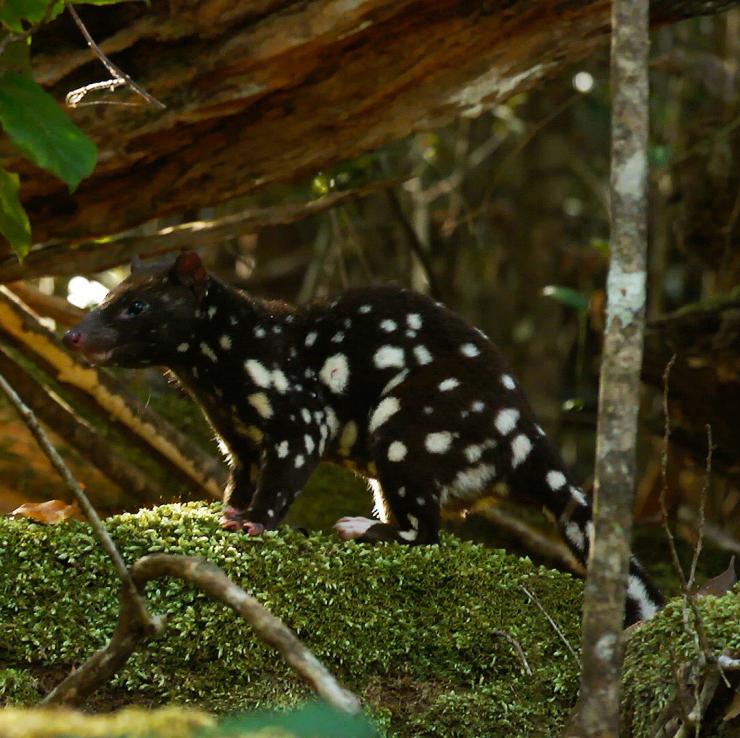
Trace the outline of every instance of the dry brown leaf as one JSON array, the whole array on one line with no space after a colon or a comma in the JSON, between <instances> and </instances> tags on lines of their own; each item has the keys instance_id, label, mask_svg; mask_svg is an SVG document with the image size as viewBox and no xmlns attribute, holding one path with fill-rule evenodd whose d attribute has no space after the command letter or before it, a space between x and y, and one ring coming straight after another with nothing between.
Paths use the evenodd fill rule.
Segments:
<instances>
[{"instance_id":1,"label":"dry brown leaf","mask_svg":"<svg viewBox=\"0 0 740 738\"><path fill-rule=\"evenodd\" d=\"M36 522L47 525L57 524L71 518L78 519L82 519L81 513L76 502L70 505L61 500L51 500L46 502L36 503L26 503L15 509L10 514L15 516L28 518Z\"/></svg>"},{"instance_id":2,"label":"dry brown leaf","mask_svg":"<svg viewBox=\"0 0 740 738\"><path fill-rule=\"evenodd\" d=\"M729 705L724 715L723 720L726 721L732 720L740 716L740 692L736 692L732 701Z\"/></svg>"},{"instance_id":3,"label":"dry brown leaf","mask_svg":"<svg viewBox=\"0 0 740 738\"><path fill-rule=\"evenodd\" d=\"M696 591L696 596L705 596L709 595L716 596L721 596L727 593L738 581L735 569L735 556L732 557L726 570L720 574L705 582L703 586Z\"/></svg>"}]
</instances>

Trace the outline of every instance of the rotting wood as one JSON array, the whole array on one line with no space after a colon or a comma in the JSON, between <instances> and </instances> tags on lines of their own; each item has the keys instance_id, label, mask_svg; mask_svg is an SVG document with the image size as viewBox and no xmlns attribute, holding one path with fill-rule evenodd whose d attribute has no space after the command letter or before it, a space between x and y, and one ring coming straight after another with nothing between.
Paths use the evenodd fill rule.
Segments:
<instances>
[{"instance_id":1,"label":"rotting wood","mask_svg":"<svg viewBox=\"0 0 740 738\"><path fill-rule=\"evenodd\" d=\"M119 486L128 500L149 503L167 498L167 491L129 462L117 456L110 447L92 428L77 417L71 408L50 392L26 372L14 359L4 352L0 344L0 371L38 418L93 464L110 480Z\"/></svg>"},{"instance_id":2,"label":"rotting wood","mask_svg":"<svg viewBox=\"0 0 740 738\"><path fill-rule=\"evenodd\" d=\"M21 173L23 201L28 210L36 242L75 241L120 232L157 217L227 201L279 182L292 181L420 130L433 128L458 115L474 115L558 72L604 46L608 38L610 4L604 0L523 0L517 3L458 0L309 0L299 3L282 0L204 0L198 3L125 3L120 6L80 9L80 16L103 51L168 108L164 112L143 106L99 105L72 110L72 117L98 143L100 154L97 170L70 195L62 183L22 160L4 143L0 151L6 168ZM60 101L69 90L100 79L100 65L68 18L60 18L34 35L32 59L36 77ZM723 11L737 0L659 0L650 4L653 24ZM0 257L11 254L3 244Z\"/></svg>"}]
</instances>

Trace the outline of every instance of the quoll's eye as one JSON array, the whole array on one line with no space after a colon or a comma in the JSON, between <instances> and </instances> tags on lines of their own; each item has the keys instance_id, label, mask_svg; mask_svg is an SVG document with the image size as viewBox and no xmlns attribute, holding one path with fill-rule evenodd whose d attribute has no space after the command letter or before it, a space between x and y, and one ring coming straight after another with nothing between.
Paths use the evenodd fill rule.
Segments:
<instances>
[{"instance_id":1,"label":"quoll's eye","mask_svg":"<svg viewBox=\"0 0 740 738\"><path fill-rule=\"evenodd\" d=\"M141 300L136 300L130 303L126 311L127 315L139 315L148 308L148 304Z\"/></svg>"}]
</instances>

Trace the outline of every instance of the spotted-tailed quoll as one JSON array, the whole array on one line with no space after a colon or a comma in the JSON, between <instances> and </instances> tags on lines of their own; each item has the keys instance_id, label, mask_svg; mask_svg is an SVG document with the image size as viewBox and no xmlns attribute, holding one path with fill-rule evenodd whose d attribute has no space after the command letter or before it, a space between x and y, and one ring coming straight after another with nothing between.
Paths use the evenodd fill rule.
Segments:
<instances>
[{"instance_id":1,"label":"spotted-tailed quoll","mask_svg":"<svg viewBox=\"0 0 740 738\"><path fill-rule=\"evenodd\" d=\"M429 545L438 541L441 509L448 505L469 505L504 480L513 492L538 501L556 517L566 543L581 562L586 562L593 525L590 503L536 423L526 397L491 340L451 311L422 295L393 286L350 290L332 301L297 308L281 303L256 299L208 275L195 252L183 252L173 262L137 267L101 304L65 335L66 346L80 351L95 363L131 367L166 366L201 406L230 456L231 474L225 494L223 527L253 535L277 526L321 459L348 465L371 480L379 519L342 517L335 526L341 538ZM627 622L648 618L661 606L661 597L634 559L629 573Z\"/></svg>"}]
</instances>

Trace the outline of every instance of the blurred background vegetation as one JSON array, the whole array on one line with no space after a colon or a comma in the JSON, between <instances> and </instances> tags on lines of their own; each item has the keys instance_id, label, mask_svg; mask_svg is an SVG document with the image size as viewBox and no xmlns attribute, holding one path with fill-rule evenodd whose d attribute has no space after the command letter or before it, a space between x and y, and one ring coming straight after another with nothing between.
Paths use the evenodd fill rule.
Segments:
<instances>
[{"instance_id":1,"label":"blurred background vegetation","mask_svg":"<svg viewBox=\"0 0 740 738\"><path fill-rule=\"evenodd\" d=\"M296 222L229 237L201 252L208 267L220 277L258 295L303 303L353 286L394 282L434 295L485 331L506 354L545 428L588 489L593 467L599 365L609 248L609 117L608 48L578 66L474 118L461 118L438 130L417 134L301 182L141 227L142 236L181 222L213 219L252 207L311 200L385 179L388 186ZM687 21L654 32L651 54L650 224L648 334L640 425L637 547L649 564L667 559L664 535L658 526L664 425L661 375L676 348L687 354L686 373L676 369L676 381L683 383L670 407L674 429L667 466L668 503L685 547L694 543L696 512L707 475L705 423L712 424L717 445L707 496L707 533L710 552L706 565L713 574L725 566L728 551L740 552L739 374L740 274L740 9ZM24 501L66 497L66 492L7 405L0 405L0 512L9 511ZM341 472L323 471L292 515L293 525L328 528L339 514L370 511L369 495ZM209 431L181 395L154 371L116 372L141 398L215 454ZM32 286L83 307L93 304L126 274L119 268L101 274L37 279ZM111 444L158 481L165 499L200 496L128 444L125 434L88 409L80 411ZM459 531L538 556L516 530L517 520L528 529L550 531L539 514L502 503L499 508L513 524L498 538L481 520L449 523ZM157 500L133 499L67 445L65 454L103 511L128 509ZM74 406L70 393L48 377L43 381ZM0 343L23 363L12 344Z\"/></svg>"}]
</instances>

